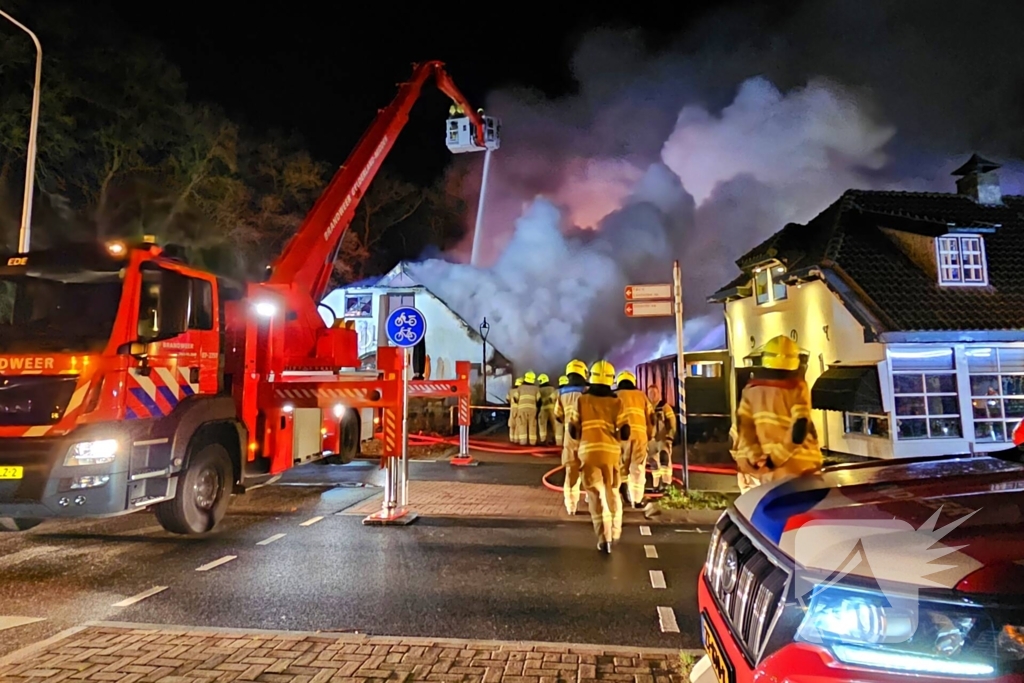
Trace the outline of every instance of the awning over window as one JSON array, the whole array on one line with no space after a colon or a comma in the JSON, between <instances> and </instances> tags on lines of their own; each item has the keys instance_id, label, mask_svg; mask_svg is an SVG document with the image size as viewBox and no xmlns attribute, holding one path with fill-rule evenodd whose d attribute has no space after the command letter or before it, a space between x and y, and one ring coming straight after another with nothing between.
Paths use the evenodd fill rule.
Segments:
<instances>
[{"instance_id":1,"label":"awning over window","mask_svg":"<svg viewBox=\"0 0 1024 683\"><path fill-rule=\"evenodd\" d=\"M870 413L878 414L883 412L880 386L877 365L867 366L838 366L828 368L815 382L811 390L812 408L845 412Z\"/></svg>"}]
</instances>

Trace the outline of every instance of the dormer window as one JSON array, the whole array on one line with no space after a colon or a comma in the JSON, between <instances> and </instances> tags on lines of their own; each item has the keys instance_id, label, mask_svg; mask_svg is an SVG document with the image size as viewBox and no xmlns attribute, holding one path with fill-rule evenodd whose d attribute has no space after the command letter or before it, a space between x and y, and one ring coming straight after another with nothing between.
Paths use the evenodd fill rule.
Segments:
<instances>
[{"instance_id":1,"label":"dormer window","mask_svg":"<svg viewBox=\"0 0 1024 683\"><path fill-rule=\"evenodd\" d=\"M787 299L787 286L782 279L785 273L785 269L782 265L774 264L754 269L754 291L757 305L763 305Z\"/></svg>"},{"instance_id":2,"label":"dormer window","mask_svg":"<svg viewBox=\"0 0 1024 683\"><path fill-rule=\"evenodd\" d=\"M988 284L987 262L981 235L959 234L942 236L936 239L939 279L940 286L984 286Z\"/></svg>"}]
</instances>

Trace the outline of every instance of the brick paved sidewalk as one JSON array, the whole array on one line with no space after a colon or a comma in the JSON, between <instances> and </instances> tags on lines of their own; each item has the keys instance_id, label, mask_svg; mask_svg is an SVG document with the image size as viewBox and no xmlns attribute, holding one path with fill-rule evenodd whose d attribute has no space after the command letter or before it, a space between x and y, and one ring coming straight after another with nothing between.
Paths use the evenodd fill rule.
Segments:
<instances>
[{"instance_id":1,"label":"brick paved sidewalk","mask_svg":"<svg viewBox=\"0 0 1024 683\"><path fill-rule=\"evenodd\" d=\"M570 519L564 509L562 494L537 486L499 485L433 481L410 481L409 486L409 508L422 516L468 516ZM345 513L365 515L381 510L383 492L346 510Z\"/></svg>"},{"instance_id":2,"label":"brick paved sidewalk","mask_svg":"<svg viewBox=\"0 0 1024 683\"><path fill-rule=\"evenodd\" d=\"M353 683L360 681L409 683L415 681L446 683L586 683L608 681L643 683L683 683L684 677L679 651L561 644L417 638L394 638L343 634L262 632L225 629L195 629L134 624L101 623L87 626L0 659L0 680L6 683L104 681L115 683L180 683L233 681L261 683Z\"/></svg>"}]
</instances>

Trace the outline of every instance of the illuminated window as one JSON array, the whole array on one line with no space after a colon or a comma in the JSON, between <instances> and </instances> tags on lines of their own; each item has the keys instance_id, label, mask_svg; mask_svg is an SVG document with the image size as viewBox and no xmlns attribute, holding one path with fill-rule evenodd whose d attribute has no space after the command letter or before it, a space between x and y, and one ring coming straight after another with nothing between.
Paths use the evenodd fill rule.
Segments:
<instances>
[{"instance_id":1,"label":"illuminated window","mask_svg":"<svg viewBox=\"0 0 1024 683\"><path fill-rule=\"evenodd\" d=\"M788 296L787 286L782 279L785 273L785 268L779 264L755 271L754 284L756 302L759 306L777 301L785 300Z\"/></svg>"},{"instance_id":2,"label":"illuminated window","mask_svg":"<svg viewBox=\"0 0 1024 683\"><path fill-rule=\"evenodd\" d=\"M902 440L923 439L962 438L962 431L956 375L952 348L933 350L891 352L890 357L892 365L892 375L897 437Z\"/></svg>"},{"instance_id":3,"label":"illuminated window","mask_svg":"<svg viewBox=\"0 0 1024 683\"><path fill-rule=\"evenodd\" d=\"M966 350L971 394L975 440L979 442L1006 442L1011 440L1014 427L1024 416L1024 348L980 348Z\"/></svg>"},{"instance_id":4,"label":"illuminated window","mask_svg":"<svg viewBox=\"0 0 1024 683\"><path fill-rule=\"evenodd\" d=\"M888 439L890 438L890 423L888 415L861 413L844 412L844 431L848 434L858 434Z\"/></svg>"},{"instance_id":5,"label":"illuminated window","mask_svg":"<svg viewBox=\"0 0 1024 683\"><path fill-rule=\"evenodd\" d=\"M953 235L936 238L940 285L968 285L983 286L988 284L987 265L982 237L975 235Z\"/></svg>"}]
</instances>

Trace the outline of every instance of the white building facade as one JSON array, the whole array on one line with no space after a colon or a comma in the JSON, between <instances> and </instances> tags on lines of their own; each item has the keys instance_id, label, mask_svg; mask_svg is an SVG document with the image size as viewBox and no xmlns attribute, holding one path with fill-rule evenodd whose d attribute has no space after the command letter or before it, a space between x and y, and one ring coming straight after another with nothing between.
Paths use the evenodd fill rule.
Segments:
<instances>
[{"instance_id":1,"label":"white building facade","mask_svg":"<svg viewBox=\"0 0 1024 683\"><path fill-rule=\"evenodd\" d=\"M993 163L975 157L959 170L958 194L850 191L807 225L791 224L736 262L744 273L709 299L724 304L729 349L736 370L733 377L733 414L739 390L759 364L760 348L777 334L791 337L803 350L818 436L824 447L833 452L872 458L895 458L995 451L1012 448L1012 431L1024 416L1024 281L1019 266L1024 263L1024 198L1000 195Z\"/></svg>"},{"instance_id":2,"label":"white building facade","mask_svg":"<svg viewBox=\"0 0 1024 683\"><path fill-rule=\"evenodd\" d=\"M340 288L329 293L322 302L330 311L321 309L321 315L329 325L333 316L353 322L358 335L360 357L367 366L374 365L378 346L391 344L387 338L385 324L391 311L404 306L412 306L422 312L426 320L427 329L424 344L426 379L455 379L455 361L469 361L472 367L471 380L475 399L482 399L481 365L486 352L487 364L487 398L492 403L503 403L510 388L512 380L510 363L489 342L485 343L479 331L472 327L435 295L412 278L401 263L377 282Z\"/></svg>"}]
</instances>

